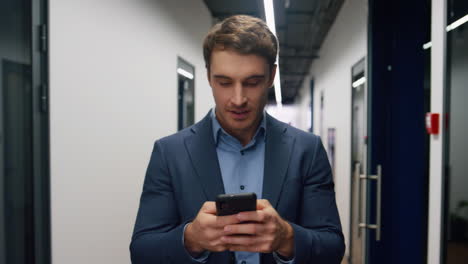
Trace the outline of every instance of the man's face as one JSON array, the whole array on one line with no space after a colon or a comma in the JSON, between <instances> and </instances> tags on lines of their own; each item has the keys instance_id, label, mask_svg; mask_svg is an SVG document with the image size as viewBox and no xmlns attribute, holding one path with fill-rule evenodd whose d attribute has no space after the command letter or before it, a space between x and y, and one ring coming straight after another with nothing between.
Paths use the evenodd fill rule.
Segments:
<instances>
[{"instance_id":1,"label":"man's face","mask_svg":"<svg viewBox=\"0 0 468 264\"><path fill-rule=\"evenodd\" d=\"M216 115L219 122L226 131L237 136L252 136L256 129L262 117L264 107L267 101L268 90L272 85L276 68L276 65L270 72L270 68L265 58L257 55L245 55L229 49L225 50L214 49L211 55L211 59L210 68L208 72L208 79L213 92L214 99L216 104Z\"/></svg>"}]
</instances>

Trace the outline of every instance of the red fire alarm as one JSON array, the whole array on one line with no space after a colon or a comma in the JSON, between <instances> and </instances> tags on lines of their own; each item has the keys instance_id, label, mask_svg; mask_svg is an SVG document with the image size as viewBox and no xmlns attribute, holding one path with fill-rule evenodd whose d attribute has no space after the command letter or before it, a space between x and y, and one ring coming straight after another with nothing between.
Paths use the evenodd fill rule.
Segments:
<instances>
[{"instance_id":1,"label":"red fire alarm","mask_svg":"<svg viewBox=\"0 0 468 264\"><path fill-rule=\"evenodd\" d=\"M428 134L437 135L439 134L439 114L437 113L427 113L426 116L426 127Z\"/></svg>"}]
</instances>

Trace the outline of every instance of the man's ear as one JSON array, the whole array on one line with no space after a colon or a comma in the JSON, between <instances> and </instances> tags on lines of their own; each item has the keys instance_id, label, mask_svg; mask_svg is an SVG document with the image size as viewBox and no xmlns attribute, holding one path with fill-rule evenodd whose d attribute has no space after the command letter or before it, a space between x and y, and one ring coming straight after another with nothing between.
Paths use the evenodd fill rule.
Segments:
<instances>
[{"instance_id":1,"label":"man's ear","mask_svg":"<svg viewBox=\"0 0 468 264\"><path fill-rule=\"evenodd\" d=\"M276 75L277 65L278 64L273 64L275 65L272 65L270 72L270 76L268 84L268 88L271 88L273 85L274 80Z\"/></svg>"},{"instance_id":2,"label":"man's ear","mask_svg":"<svg viewBox=\"0 0 468 264\"><path fill-rule=\"evenodd\" d=\"M210 73L209 66L206 66L207 79L210 85L211 85L210 80Z\"/></svg>"}]
</instances>

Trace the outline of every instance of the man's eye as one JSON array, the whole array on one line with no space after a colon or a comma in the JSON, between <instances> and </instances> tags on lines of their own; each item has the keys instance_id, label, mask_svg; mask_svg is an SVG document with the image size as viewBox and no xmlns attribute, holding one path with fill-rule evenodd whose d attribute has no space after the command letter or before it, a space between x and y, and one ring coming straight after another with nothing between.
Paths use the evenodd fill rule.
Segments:
<instances>
[{"instance_id":1,"label":"man's eye","mask_svg":"<svg viewBox=\"0 0 468 264\"><path fill-rule=\"evenodd\" d=\"M220 82L219 84L222 86L227 86L231 84L230 82Z\"/></svg>"},{"instance_id":2,"label":"man's eye","mask_svg":"<svg viewBox=\"0 0 468 264\"><path fill-rule=\"evenodd\" d=\"M249 82L245 84L248 86L256 86L260 83L258 81L256 82Z\"/></svg>"}]
</instances>

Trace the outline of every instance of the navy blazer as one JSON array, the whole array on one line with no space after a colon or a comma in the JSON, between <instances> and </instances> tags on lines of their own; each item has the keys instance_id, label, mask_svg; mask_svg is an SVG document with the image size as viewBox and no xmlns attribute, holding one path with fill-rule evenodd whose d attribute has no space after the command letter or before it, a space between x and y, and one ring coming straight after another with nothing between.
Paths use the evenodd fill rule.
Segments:
<instances>
[{"instance_id":1,"label":"navy blazer","mask_svg":"<svg viewBox=\"0 0 468 264\"><path fill-rule=\"evenodd\" d=\"M175 263L173 264L195 263L185 249L182 241L184 225L194 219L205 201L214 201L217 195L224 193L224 189L213 136L211 119L209 113L204 119L194 125L175 134L156 141L154 147L145 178L138 213L130 246L132 264ZM334 186L330 165L319 137L299 130L266 115L267 121L263 192L262 196L269 201L283 219L290 223L294 231L295 263L331 264L340 262L343 256L345 247L335 200ZM234 263L234 254L227 252L212 252L207 263L213 264ZM272 254L261 254L261 264L275 263Z\"/></svg>"}]
</instances>

